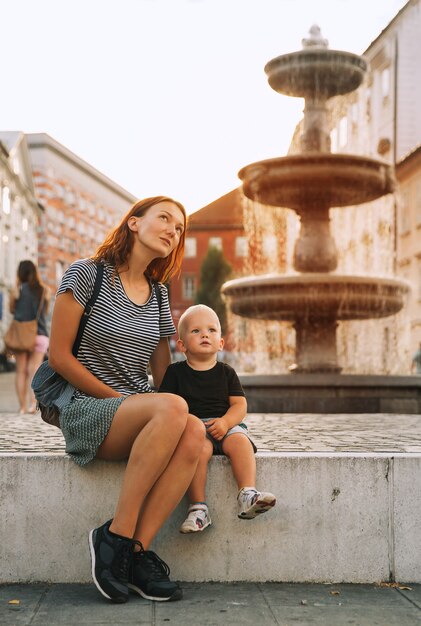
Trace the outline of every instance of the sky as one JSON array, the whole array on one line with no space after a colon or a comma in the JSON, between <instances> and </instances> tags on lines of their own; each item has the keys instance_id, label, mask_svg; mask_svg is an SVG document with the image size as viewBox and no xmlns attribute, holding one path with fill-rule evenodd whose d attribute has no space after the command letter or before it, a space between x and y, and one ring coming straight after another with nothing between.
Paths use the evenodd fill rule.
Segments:
<instances>
[{"instance_id":1,"label":"sky","mask_svg":"<svg viewBox=\"0 0 421 626\"><path fill-rule=\"evenodd\" d=\"M312 24L317 23L332 49L341 49L361 54L407 2L401 0L0 0L2 26L0 39L1 77L0 130L47 133L138 198L154 195L168 195L182 202L190 214L240 185L238 169L254 161L286 154L295 126L302 116L303 100L276 94L267 83L264 66L272 58L298 49Z\"/></svg>"}]
</instances>

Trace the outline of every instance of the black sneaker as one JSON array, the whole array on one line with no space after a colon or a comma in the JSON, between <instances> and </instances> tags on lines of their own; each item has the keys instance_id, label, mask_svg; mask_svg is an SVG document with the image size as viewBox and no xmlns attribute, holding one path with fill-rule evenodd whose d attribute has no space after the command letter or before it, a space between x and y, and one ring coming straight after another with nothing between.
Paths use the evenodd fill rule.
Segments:
<instances>
[{"instance_id":1,"label":"black sneaker","mask_svg":"<svg viewBox=\"0 0 421 626\"><path fill-rule=\"evenodd\" d=\"M142 546L140 552L134 552L129 573L129 578L128 587L139 594L146 599L158 601L175 601L182 599L182 591L177 583L170 581L169 576L170 570L167 564L153 551L145 551Z\"/></svg>"},{"instance_id":2,"label":"black sneaker","mask_svg":"<svg viewBox=\"0 0 421 626\"><path fill-rule=\"evenodd\" d=\"M95 585L103 596L117 603L122 603L127 602L129 595L127 583L130 563L133 555L133 545L138 542L132 539L113 534L108 530L112 520L109 520L100 527L90 531L89 536L89 543L91 555L92 567L92 575Z\"/></svg>"}]
</instances>

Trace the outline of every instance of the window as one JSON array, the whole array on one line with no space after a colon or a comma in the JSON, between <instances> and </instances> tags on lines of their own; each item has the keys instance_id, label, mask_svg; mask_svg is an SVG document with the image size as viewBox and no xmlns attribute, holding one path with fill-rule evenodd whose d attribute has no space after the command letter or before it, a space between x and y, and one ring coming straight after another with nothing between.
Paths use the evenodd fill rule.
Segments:
<instances>
[{"instance_id":1,"label":"window","mask_svg":"<svg viewBox=\"0 0 421 626\"><path fill-rule=\"evenodd\" d=\"M6 214L10 214L10 192L8 187L4 186L2 190L2 200L3 212Z\"/></svg>"},{"instance_id":2,"label":"window","mask_svg":"<svg viewBox=\"0 0 421 626\"><path fill-rule=\"evenodd\" d=\"M77 205L76 204L76 196L74 192L69 188L67 188L65 192L65 196L64 200L66 204L73 206Z\"/></svg>"},{"instance_id":3,"label":"window","mask_svg":"<svg viewBox=\"0 0 421 626\"><path fill-rule=\"evenodd\" d=\"M183 279L183 299L188 300L193 300L196 294L196 281L194 276L184 276Z\"/></svg>"},{"instance_id":4,"label":"window","mask_svg":"<svg viewBox=\"0 0 421 626\"><path fill-rule=\"evenodd\" d=\"M28 232L28 220L27 218L23 218L22 221L22 230L26 232L27 230Z\"/></svg>"},{"instance_id":5,"label":"window","mask_svg":"<svg viewBox=\"0 0 421 626\"><path fill-rule=\"evenodd\" d=\"M242 236L238 236L235 240L235 255L238 257L247 257L248 253L248 242L247 237Z\"/></svg>"},{"instance_id":6,"label":"window","mask_svg":"<svg viewBox=\"0 0 421 626\"><path fill-rule=\"evenodd\" d=\"M197 242L196 238L192 237L186 237L185 242L185 257L188 258L192 258L196 257L197 253Z\"/></svg>"},{"instance_id":7,"label":"window","mask_svg":"<svg viewBox=\"0 0 421 626\"><path fill-rule=\"evenodd\" d=\"M220 237L210 237L209 239L208 246L217 248L218 250L222 250L222 238Z\"/></svg>"},{"instance_id":8,"label":"window","mask_svg":"<svg viewBox=\"0 0 421 626\"><path fill-rule=\"evenodd\" d=\"M63 261L57 260L55 264L55 266L56 284L60 283L65 270L65 265Z\"/></svg>"},{"instance_id":9,"label":"window","mask_svg":"<svg viewBox=\"0 0 421 626\"><path fill-rule=\"evenodd\" d=\"M383 98L387 98L389 96L390 88L390 70L389 68L385 68L381 73L381 89Z\"/></svg>"}]
</instances>

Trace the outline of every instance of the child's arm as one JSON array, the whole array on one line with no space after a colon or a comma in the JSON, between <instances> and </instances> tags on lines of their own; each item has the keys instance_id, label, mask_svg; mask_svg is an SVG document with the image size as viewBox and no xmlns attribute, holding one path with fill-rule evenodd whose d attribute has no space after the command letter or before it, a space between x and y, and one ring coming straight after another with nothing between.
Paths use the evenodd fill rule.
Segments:
<instances>
[{"instance_id":1,"label":"child's arm","mask_svg":"<svg viewBox=\"0 0 421 626\"><path fill-rule=\"evenodd\" d=\"M230 406L227 412L221 417L209 420L206 420L206 427L208 432L217 440L221 440L226 434L229 429L236 425L240 424L245 417L247 412L247 402L245 396L230 396L229 399Z\"/></svg>"}]
</instances>

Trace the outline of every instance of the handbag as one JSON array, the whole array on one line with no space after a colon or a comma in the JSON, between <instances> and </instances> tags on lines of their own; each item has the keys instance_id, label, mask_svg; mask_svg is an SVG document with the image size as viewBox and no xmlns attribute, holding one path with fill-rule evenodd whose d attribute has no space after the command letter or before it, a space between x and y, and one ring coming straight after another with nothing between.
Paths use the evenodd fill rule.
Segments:
<instances>
[{"instance_id":1,"label":"handbag","mask_svg":"<svg viewBox=\"0 0 421 626\"><path fill-rule=\"evenodd\" d=\"M41 413L41 418L47 423L60 428L59 414L62 408L71 401L75 391L75 387L54 370L49 364L48 361L44 361L37 370L32 380L31 385ZM86 305L80 321L76 338L72 349L72 353L76 358L79 349L85 327L92 312L94 304L99 294L102 282L104 266L102 262L97 265L97 271L92 295Z\"/></svg>"},{"instance_id":2,"label":"handbag","mask_svg":"<svg viewBox=\"0 0 421 626\"><path fill-rule=\"evenodd\" d=\"M30 352L34 350L38 326L38 321L44 301L44 290L43 290L37 311L36 318L29 321L19 321L14 318L4 336L4 342L6 349L12 352L26 351Z\"/></svg>"}]
</instances>

